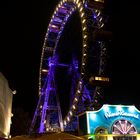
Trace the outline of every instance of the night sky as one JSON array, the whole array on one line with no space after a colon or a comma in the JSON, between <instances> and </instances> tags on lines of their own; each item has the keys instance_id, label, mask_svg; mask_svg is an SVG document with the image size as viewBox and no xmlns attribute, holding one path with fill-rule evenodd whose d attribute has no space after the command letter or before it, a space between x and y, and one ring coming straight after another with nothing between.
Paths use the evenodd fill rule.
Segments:
<instances>
[{"instance_id":1,"label":"night sky","mask_svg":"<svg viewBox=\"0 0 140 140\"><path fill-rule=\"evenodd\" d=\"M10 88L13 90L17 90L17 94L13 98L13 108L20 107L27 111L32 116L37 104L38 94L38 84L40 56L45 34L47 29L48 24L55 7L57 0L52 0L32 1L22 0L18 1L16 0L10 1L4 1L5 3L1 4L0 21L0 70L8 80ZM140 47L139 38L139 24L138 17L139 19L137 4L128 2L127 4L118 1L114 3L110 0L108 0L106 6L107 13L110 15L109 21L113 34L113 40L110 57L111 57L111 67L110 72L112 76L111 78L112 80L111 86L104 98L105 98L106 103L123 104L134 104L139 107L139 94L140 64L139 45Z\"/></svg>"}]
</instances>

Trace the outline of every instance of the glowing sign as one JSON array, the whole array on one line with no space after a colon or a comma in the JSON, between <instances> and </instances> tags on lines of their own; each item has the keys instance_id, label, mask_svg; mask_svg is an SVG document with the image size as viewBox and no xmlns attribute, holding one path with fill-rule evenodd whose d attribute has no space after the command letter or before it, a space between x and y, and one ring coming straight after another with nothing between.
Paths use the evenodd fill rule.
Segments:
<instances>
[{"instance_id":1,"label":"glowing sign","mask_svg":"<svg viewBox=\"0 0 140 140\"><path fill-rule=\"evenodd\" d=\"M114 113L109 112L105 112L105 117L107 118L119 116L132 117L137 118L135 119L139 119L139 115L138 114L128 113L123 111L119 111Z\"/></svg>"},{"instance_id":2,"label":"glowing sign","mask_svg":"<svg viewBox=\"0 0 140 140\"><path fill-rule=\"evenodd\" d=\"M131 133L134 127L135 129L134 133L135 132L140 133L140 112L135 106L131 105L130 106L124 105L103 105L99 110L95 111L87 111L83 114L79 115L79 132L82 134L93 134L97 133L97 131L101 128L105 129L106 130L108 134L112 134L113 132L118 130L118 129L122 131L120 127L117 127L116 121L120 126L122 122L123 128L124 126L124 125L128 126L131 126L127 129L127 128L124 129L126 132L123 132L123 134L127 132ZM115 122L114 129L112 133L112 126ZM132 123L129 125L129 123L129 122ZM86 123L86 127L85 125ZM129 130L127 131L125 130Z\"/></svg>"}]
</instances>

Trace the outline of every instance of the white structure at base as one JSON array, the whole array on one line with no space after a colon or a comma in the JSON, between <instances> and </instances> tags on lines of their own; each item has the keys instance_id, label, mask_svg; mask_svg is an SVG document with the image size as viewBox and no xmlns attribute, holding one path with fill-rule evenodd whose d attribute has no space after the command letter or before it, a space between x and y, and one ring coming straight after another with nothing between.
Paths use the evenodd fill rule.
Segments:
<instances>
[{"instance_id":1,"label":"white structure at base","mask_svg":"<svg viewBox=\"0 0 140 140\"><path fill-rule=\"evenodd\" d=\"M8 82L7 80L1 72L0 73L0 137L3 138L8 138L10 135L11 118L12 116L12 107L13 93L11 89L10 90Z\"/></svg>"}]
</instances>

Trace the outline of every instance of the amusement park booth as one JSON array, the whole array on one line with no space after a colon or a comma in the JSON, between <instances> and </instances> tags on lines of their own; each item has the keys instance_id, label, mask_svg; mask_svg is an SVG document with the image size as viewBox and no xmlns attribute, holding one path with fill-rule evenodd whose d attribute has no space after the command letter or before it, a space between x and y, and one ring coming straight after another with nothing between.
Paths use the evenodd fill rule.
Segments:
<instances>
[{"instance_id":1,"label":"amusement park booth","mask_svg":"<svg viewBox=\"0 0 140 140\"><path fill-rule=\"evenodd\" d=\"M78 127L79 135L83 136L87 136L94 139L95 136L97 140L97 136L106 136L102 139L115 140L123 140L121 139L130 140L140 140L139 136L140 132L140 111L133 105L110 105L104 104L99 110L95 111L87 111L83 113L78 116ZM124 137L125 135L125 139Z\"/></svg>"}]
</instances>

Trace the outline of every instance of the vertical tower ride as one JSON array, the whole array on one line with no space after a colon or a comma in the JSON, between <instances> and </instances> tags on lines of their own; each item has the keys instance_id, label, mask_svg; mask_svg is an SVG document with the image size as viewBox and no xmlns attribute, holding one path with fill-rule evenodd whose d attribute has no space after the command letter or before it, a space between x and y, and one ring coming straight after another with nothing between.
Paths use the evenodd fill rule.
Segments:
<instances>
[{"instance_id":1,"label":"vertical tower ride","mask_svg":"<svg viewBox=\"0 0 140 140\"><path fill-rule=\"evenodd\" d=\"M104 39L104 33L106 36L105 26L104 26L106 18L103 13L104 5L104 1L102 0L95 1L89 0L61 0L57 6L52 17L50 22L48 28L45 38L41 56L40 66L39 85L39 99L35 113L31 125L30 132L44 133L48 131L54 132L58 131L77 130L77 114L81 113L86 110L93 110L99 107L99 103L98 100L102 90L102 84L109 82L109 78L106 75L106 59L108 39ZM73 56L77 53L70 52L70 56L65 57L61 57L63 52L64 47L59 47L59 42L64 31L66 23L72 18L70 18L76 11L80 17L82 42L81 48L76 50L81 50L78 58ZM66 98L70 99L69 100L68 107L63 114L61 109L66 107L61 103L67 101ZM71 50L66 48L66 54L69 54L68 51ZM75 49L72 50L75 51Z\"/></svg>"}]
</instances>

